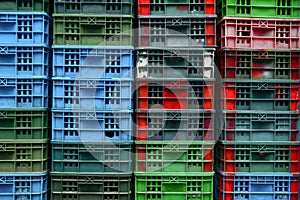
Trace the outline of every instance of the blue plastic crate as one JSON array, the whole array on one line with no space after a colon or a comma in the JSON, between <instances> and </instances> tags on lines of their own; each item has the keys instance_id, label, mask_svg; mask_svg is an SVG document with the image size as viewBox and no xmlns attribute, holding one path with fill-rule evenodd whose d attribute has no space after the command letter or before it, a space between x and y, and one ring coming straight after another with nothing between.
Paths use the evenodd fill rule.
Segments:
<instances>
[{"instance_id":1,"label":"blue plastic crate","mask_svg":"<svg viewBox=\"0 0 300 200\"><path fill-rule=\"evenodd\" d=\"M132 100L133 88L133 81L124 79L95 80L79 79L69 79L53 78L53 109L70 109L107 110L125 110L132 109L133 105Z\"/></svg>"},{"instance_id":2,"label":"blue plastic crate","mask_svg":"<svg viewBox=\"0 0 300 200\"><path fill-rule=\"evenodd\" d=\"M7 200L44 200L48 199L49 182L48 177L48 173L44 173L42 174L0 174L0 199Z\"/></svg>"},{"instance_id":3,"label":"blue plastic crate","mask_svg":"<svg viewBox=\"0 0 300 200\"><path fill-rule=\"evenodd\" d=\"M32 46L0 46L0 71L1 77L26 77L30 78L35 77L41 77L45 78L48 76L49 66L48 68L49 62L49 50L47 47L43 46L36 47Z\"/></svg>"},{"instance_id":4,"label":"blue plastic crate","mask_svg":"<svg viewBox=\"0 0 300 200\"><path fill-rule=\"evenodd\" d=\"M221 200L226 200L230 199L235 200L280 200L298 200L299 180L298 175L294 174L274 174L270 175L262 174L238 174L220 173L216 173L215 184L215 195L216 199Z\"/></svg>"},{"instance_id":5,"label":"blue plastic crate","mask_svg":"<svg viewBox=\"0 0 300 200\"><path fill-rule=\"evenodd\" d=\"M46 13L40 12L0 12L0 44L3 45L8 45L6 44L15 45L33 44L38 45L49 45L50 31L49 24L50 26L50 17Z\"/></svg>"},{"instance_id":6,"label":"blue plastic crate","mask_svg":"<svg viewBox=\"0 0 300 200\"><path fill-rule=\"evenodd\" d=\"M83 111L69 110L71 111L63 110L53 110L52 115L52 141L87 141L91 142L100 141L117 141L119 142L132 141L133 128L132 115L133 111L118 111L114 112L106 111L101 112L99 111Z\"/></svg>"},{"instance_id":7,"label":"blue plastic crate","mask_svg":"<svg viewBox=\"0 0 300 200\"><path fill-rule=\"evenodd\" d=\"M133 59L133 47L112 48L108 48L95 46L89 46L85 47L79 46L53 46L53 77L72 77L89 79L108 78L129 78L133 80L133 68L134 64Z\"/></svg>"},{"instance_id":8,"label":"blue plastic crate","mask_svg":"<svg viewBox=\"0 0 300 200\"><path fill-rule=\"evenodd\" d=\"M48 79L18 78L0 78L0 108L48 108Z\"/></svg>"}]
</instances>

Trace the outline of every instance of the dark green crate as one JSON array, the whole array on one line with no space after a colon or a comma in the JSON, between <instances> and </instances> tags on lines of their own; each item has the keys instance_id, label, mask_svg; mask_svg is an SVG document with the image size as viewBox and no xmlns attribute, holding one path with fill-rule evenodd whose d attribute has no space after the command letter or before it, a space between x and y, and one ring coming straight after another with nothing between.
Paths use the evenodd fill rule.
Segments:
<instances>
[{"instance_id":1,"label":"dark green crate","mask_svg":"<svg viewBox=\"0 0 300 200\"><path fill-rule=\"evenodd\" d=\"M136 172L148 172L178 173L197 172L213 172L213 163L214 155L213 157L214 142L175 142L135 142L136 154Z\"/></svg>"},{"instance_id":2,"label":"dark green crate","mask_svg":"<svg viewBox=\"0 0 300 200\"><path fill-rule=\"evenodd\" d=\"M49 149L48 140L22 140L24 141L10 142L0 142L0 173L39 173L49 170Z\"/></svg>"},{"instance_id":3,"label":"dark green crate","mask_svg":"<svg viewBox=\"0 0 300 200\"><path fill-rule=\"evenodd\" d=\"M74 1L66 0L54 0L54 9L55 13L68 14L101 14L101 15L106 14L132 15L133 13L133 0L118 0L120 1L112 0L78 0Z\"/></svg>"},{"instance_id":4,"label":"dark green crate","mask_svg":"<svg viewBox=\"0 0 300 200\"><path fill-rule=\"evenodd\" d=\"M0 109L0 140L12 140L35 139L49 139L48 118L48 109Z\"/></svg>"},{"instance_id":5,"label":"dark green crate","mask_svg":"<svg viewBox=\"0 0 300 200\"><path fill-rule=\"evenodd\" d=\"M226 16L235 17L244 17L267 18L300 18L300 0L217 0L217 13L220 19Z\"/></svg>"},{"instance_id":6,"label":"dark green crate","mask_svg":"<svg viewBox=\"0 0 300 200\"><path fill-rule=\"evenodd\" d=\"M198 173L176 174L169 175L158 173L149 174L141 173L135 173L135 199L138 200L175 200L213 200L213 183L214 173Z\"/></svg>"},{"instance_id":7,"label":"dark green crate","mask_svg":"<svg viewBox=\"0 0 300 200\"><path fill-rule=\"evenodd\" d=\"M77 199L94 200L107 200L111 199L118 200L132 200L132 174L124 174L122 173L105 175L101 174L78 174L66 173L62 174L56 173L51 173L51 200L73 200Z\"/></svg>"},{"instance_id":8,"label":"dark green crate","mask_svg":"<svg viewBox=\"0 0 300 200\"><path fill-rule=\"evenodd\" d=\"M40 11L49 12L49 1L47 0L1 0L0 3L0 11L22 11L20 12L26 11L30 12L35 11Z\"/></svg>"},{"instance_id":9,"label":"dark green crate","mask_svg":"<svg viewBox=\"0 0 300 200\"><path fill-rule=\"evenodd\" d=\"M98 142L96 143L66 142L52 142L52 171L54 172L89 173L111 173L115 172L132 173L132 144L128 142L120 143L102 143Z\"/></svg>"},{"instance_id":10,"label":"dark green crate","mask_svg":"<svg viewBox=\"0 0 300 200\"><path fill-rule=\"evenodd\" d=\"M222 141L216 145L215 158L215 168L223 172L240 173L261 173L259 172L268 173L300 173L300 156L299 158L300 151L300 147L299 142L271 142L267 143L262 141L263 142L226 142Z\"/></svg>"},{"instance_id":11,"label":"dark green crate","mask_svg":"<svg viewBox=\"0 0 300 200\"><path fill-rule=\"evenodd\" d=\"M133 46L133 17L129 15L99 15L59 14L53 14L54 22L54 45L86 45L115 46Z\"/></svg>"}]
</instances>

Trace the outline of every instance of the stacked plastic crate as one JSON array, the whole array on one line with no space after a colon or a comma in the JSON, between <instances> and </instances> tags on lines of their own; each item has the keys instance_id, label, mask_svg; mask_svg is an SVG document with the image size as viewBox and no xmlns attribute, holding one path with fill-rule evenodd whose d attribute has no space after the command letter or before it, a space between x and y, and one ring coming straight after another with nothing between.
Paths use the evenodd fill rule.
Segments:
<instances>
[{"instance_id":1,"label":"stacked plastic crate","mask_svg":"<svg viewBox=\"0 0 300 200\"><path fill-rule=\"evenodd\" d=\"M215 24L216 20L215 9L215 4L214 0L196 1L182 1L178 2L166 1L153 1L139 0L138 5L138 38L136 80L136 134L135 149L136 155L135 178L135 199L141 200L160 199L213 199L213 162L214 132L213 126L214 116L214 72Z\"/></svg>"},{"instance_id":2,"label":"stacked plastic crate","mask_svg":"<svg viewBox=\"0 0 300 200\"><path fill-rule=\"evenodd\" d=\"M48 88L49 52L49 32L50 18L48 14L49 8L48 1L1 1L0 6L0 114L0 199L47 199L48 193L48 169L49 171L48 144L49 140L48 133Z\"/></svg>"},{"instance_id":3,"label":"stacked plastic crate","mask_svg":"<svg viewBox=\"0 0 300 200\"><path fill-rule=\"evenodd\" d=\"M223 18L217 25L220 68L223 78L223 94L222 98L225 123L220 142L217 147L216 153L216 168L218 172L216 180L216 199L222 200L235 199L284 199L297 200L299 189L298 174L300 169L299 162L300 157L299 134L299 107L300 33L300 2L296 0L287 1L283 0L273 0L263 1L259 0L245 1L229 1L219 0L218 5L219 16Z\"/></svg>"},{"instance_id":4,"label":"stacked plastic crate","mask_svg":"<svg viewBox=\"0 0 300 200\"><path fill-rule=\"evenodd\" d=\"M132 112L133 61L132 31L133 19L132 13L133 1L117 1L113 0L101 1L83 1L55 0L54 29L53 62L53 99L52 122L52 143L51 199L55 200L70 199L86 199L90 200L103 199L131 199L132 160L131 156L132 144Z\"/></svg>"}]
</instances>

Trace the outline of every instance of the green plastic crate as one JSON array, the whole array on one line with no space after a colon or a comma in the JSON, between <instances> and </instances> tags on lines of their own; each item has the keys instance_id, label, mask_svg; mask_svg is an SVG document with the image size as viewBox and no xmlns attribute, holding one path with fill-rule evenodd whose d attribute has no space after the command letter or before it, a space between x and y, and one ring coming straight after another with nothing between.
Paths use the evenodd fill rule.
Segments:
<instances>
[{"instance_id":1,"label":"green plastic crate","mask_svg":"<svg viewBox=\"0 0 300 200\"><path fill-rule=\"evenodd\" d=\"M84 45L117 46L133 46L133 16L127 15L96 15L62 14L53 14L54 22L54 45Z\"/></svg>"},{"instance_id":2,"label":"green plastic crate","mask_svg":"<svg viewBox=\"0 0 300 200\"><path fill-rule=\"evenodd\" d=\"M39 173L44 172L49 170L49 151L48 140L22 140L24 141L10 142L0 142L0 173Z\"/></svg>"},{"instance_id":3,"label":"green plastic crate","mask_svg":"<svg viewBox=\"0 0 300 200\"><path fill-rule=\"evenodd\" d=\"M199 173L177 174L168 175L161 173L146 174L144 173L135 173L135 199L138 200L194 200L213 200L213 183L214 173Z\"/></svg>"},{"instance_id":4,"label":"green plastic crate","mask_svg":"<svg viewBox=\"0 0 300 200\"><path fill-rule=\"evenodd\" d=\"M300 18L300 0L217 0L217 13L220 19L226 16L235 17L245 17L268 18Z\"/></svg>"},{"instance_id":5,"label":"green plastic crate","mask_svg":"<svg viewBox=\"0 0 300 200\"><path fill-rule=\"evenodd\" d=\"M117 200L132 200L132 174L125 174L121 173L113 174L80 174L66 173L62 174L56 173L51 173L51 200L87 200L108 200L112 199Z\"/></svg>"},{"instance_id":6,"label":"green plastic crate","mask_svg":"<svg viewBox=\"0 0 300 200\"><path fill-rule=\"evenodd\" d=\"M35 139L49 139L48 118L48 110L46 109L0 109L0 141L7 140L14 140Z\"/></svg>"},{"instance_id":7,"label":"green plastic crate","mask_svg":"<svg viewBox=\"0 0 300 200\"><path fill-rule=\"evenodd\" d=\"M214 142L190 142L192 143L184 142L135 142L136 151L136 172L158 172L171 173L178 172L176 173L199 172L213 172L213 163L214 155L213 157Z\"/></svg>"},{"instance_id":8,"label":"green plastic crate","mask_svg":"<svg viewBox=\"0 0 300 200\"><path fill-rule=\"evenodd\" d=\"M49 1L47 0L1 0L0 3L0 11L26 11L30 12L35 11L40 11L49 12Z\"/></svg>"},{"instance_id":9,"label":"green plastic crate","mask_svg":"<svg viewBox=\"0 0 300 200\"><path fill-rule=\"evenodd\" d=\"M300 151L300 147L299 142L271 142L267 143L263 141L261 142L226 142L222 141L216 145L215 158L215 168L223 172L234 173L300 173L300 156L299 158Z\"/></svg>"}]
</instances>

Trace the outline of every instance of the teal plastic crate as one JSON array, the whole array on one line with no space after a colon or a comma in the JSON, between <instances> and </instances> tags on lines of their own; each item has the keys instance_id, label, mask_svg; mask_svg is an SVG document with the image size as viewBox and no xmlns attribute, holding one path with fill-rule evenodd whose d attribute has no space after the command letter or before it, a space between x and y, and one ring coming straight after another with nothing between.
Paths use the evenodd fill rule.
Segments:
<instances>
[{"instance_id":1,"label":"teal plastic crate","mask_svg":"<svg viewBox=\"0 0 300 200\"><path fill-rule=\"evenodd\" d=\"M223 172L238 173L262 173L266 174L275 173L300 173L300 163L299 165L300 157L299 158L300 151L300 147L299 142L290 143L276 142L270 142L268 143L263 141L261 142L221 142L217 143L216 148L215 155L215 168Z\"/></svg>"},{"instance_id":2,"label":"teal plastic crate","mask_svg":"<svg viewBox=\"0 0 300 200\"><path fill-rule=\"evenodd\" d=\"M214 173L197 173L177 174L175 173L171 175L162 173L153 173L149 174L143 173L135 173L135 200L162 200L191 200L189 199L198 200L213 200L213 185Z\"/></svg>"},{"instance_id":3,"label":"teal plastic crate","mask_svg":"<svg viewBox=\"0 0 300 200\"><path fill-rule=\"evenodd\" d=\"M51 142L52 146L52 172L67 173L117 173L121 172L126 173L132 173L132 144L128 142L118 143L103 143L99 142L95 143L89 142Z\"/></svg>"},{"instance_id":4,"label":"teal plastic crate","mask_svg":"<svg viewBox=\"0 0 300 200\"><path fill-rule=\"evenodd\" d=\"M221 19L226 16L237 17L247 17L270 18L300 18L300 0L217 0L217 13Z\"/></svg>"}]
</instances>

